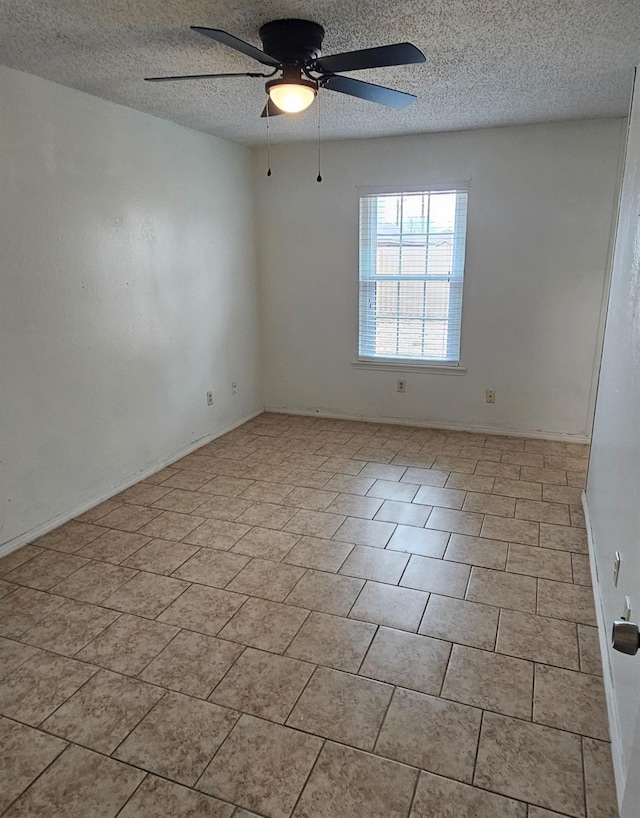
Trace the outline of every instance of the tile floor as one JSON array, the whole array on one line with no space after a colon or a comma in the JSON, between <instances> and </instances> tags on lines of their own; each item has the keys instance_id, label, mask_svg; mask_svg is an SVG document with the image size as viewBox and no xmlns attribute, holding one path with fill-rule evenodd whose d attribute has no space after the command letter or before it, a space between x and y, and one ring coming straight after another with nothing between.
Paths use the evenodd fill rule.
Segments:
<instances>
[{"instance_id":1,"label":"tile floor","mask_svg":"<svg viewBox=\"0 0 640 818\"><path fill-rule=\"evenodd\" d=\"M0 561L0 811L3 815L78 818L207 816L243 818L616 818L609 743L581 499L588 449L581 445L353 422L264 414Z\"/></svg>"}]
</instances>

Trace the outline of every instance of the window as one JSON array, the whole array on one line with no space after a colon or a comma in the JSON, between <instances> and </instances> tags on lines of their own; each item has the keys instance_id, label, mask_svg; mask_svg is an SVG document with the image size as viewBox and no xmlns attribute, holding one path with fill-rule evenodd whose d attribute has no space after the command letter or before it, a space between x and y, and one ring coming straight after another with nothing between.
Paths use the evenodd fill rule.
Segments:
<instances>
[{"instance_id":1,"label":"window","mask_svg":"<svg viewBox=\"0 0 640 818\"><path fill-rule=\"evenodd\" d=\"M464 184L443 189L360 192L359 339L359 360L423 363L457 366L459 362L468 189Z\"/></svg>"}]
</instances>

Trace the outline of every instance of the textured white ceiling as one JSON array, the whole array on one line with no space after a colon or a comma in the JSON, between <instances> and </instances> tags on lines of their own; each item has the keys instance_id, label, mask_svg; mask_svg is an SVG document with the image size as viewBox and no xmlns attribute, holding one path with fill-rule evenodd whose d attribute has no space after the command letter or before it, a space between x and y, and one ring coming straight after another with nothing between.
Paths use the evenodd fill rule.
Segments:
<instances>
[{"instance_id":1,"label":"textured white ceiling","mask_svg":"<svg viewBox=\"0 0 640 818\"><path fill-rule=\"evenodd\" d=\"M324 54L410 40L428 56L425 65L361 71L353 76L418 94L417 103L398 111L325 90L320 92L323 138L370 137L406 133L451 130L562 119L623 115L627 112L633 66L640 62L640 0L317 0L0 0L0 63L239 143L257 144L265 141L265 121L259 118L265 101L264 80L247 78L156 84L143 83L143 76L262 70L254 61L189 30L189 25L222 28L260 47L258 27L271 19L300 16L325 26ZM315 137L316 116L314 107L303 114L270 120L273 141L309 140Z\"/></svg>"}]
</instances>

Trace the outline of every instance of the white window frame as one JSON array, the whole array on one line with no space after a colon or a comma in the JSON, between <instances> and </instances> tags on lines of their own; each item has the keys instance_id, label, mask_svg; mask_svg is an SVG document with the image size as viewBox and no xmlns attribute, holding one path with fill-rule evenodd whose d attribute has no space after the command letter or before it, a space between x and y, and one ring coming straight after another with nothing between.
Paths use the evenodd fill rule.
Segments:
<instances>
[{"instance_id":1,"label":"white window frame","mask_svg":"<svg viewBox=\"0 0 640 818\"><path fill-rule=\"evenodd\" d=\"M358 310L357 360L351 363L355 366L362 368L401 369L408 371L436 371L448 374L463 374L466 370L460 362L461 327L464 280L469 181L406 186L358 187L358 202L359 212L358 225L359 233ZM363 225L362 216L363 201L379 195L399 195L409 193L435 193L443 191L454 191L466 194L462 230L454 228L453 266L451 275L422 275L410 276L406 274L379 276L375 275L375 261L371 258L375 247L375 237L370 233L363 236L363 226L374 224L372 219ZM448 320L454 331L448 334L449 345L447 357L442 359L395 356L386 357L369 353L362 346L367 336L372 337L366 330L374 320L368 297L364 297L362 283L375 280L414 281L432 281L445 280L460 288L460 307L457 317L450 311Z\"/></svg>"}]
</instances>

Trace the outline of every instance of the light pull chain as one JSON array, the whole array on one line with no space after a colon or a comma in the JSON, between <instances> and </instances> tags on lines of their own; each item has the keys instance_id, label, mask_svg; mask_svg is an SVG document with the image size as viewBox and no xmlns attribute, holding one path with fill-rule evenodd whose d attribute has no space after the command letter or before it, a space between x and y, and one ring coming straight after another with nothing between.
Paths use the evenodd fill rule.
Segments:
<instances>
[{"instance_id":1,"label":"light pull chain","mask_svg":"<svg viewBox=\"0 0 640 818\"><path fill-rule=\"evenodd\" d=\"M267 148L268 166L267 177L270 177L272 174L271 166L270 149L270 138L269 115L269 99L268 97L266 107L266 115L267 137Z\"/></svg>"},{"instance_id":2,"label":"light pull chain","mask_svg":"<svg viewBox=\"0 0 640 818\"><path fill-rule=\"evenodd\" d=\"M317 138L318 160L318 169L317 182L321 184L322 180L320 162L321 158L320 153L320 93L318 88L317 98Z\"/></svg>"}]
</instances>

